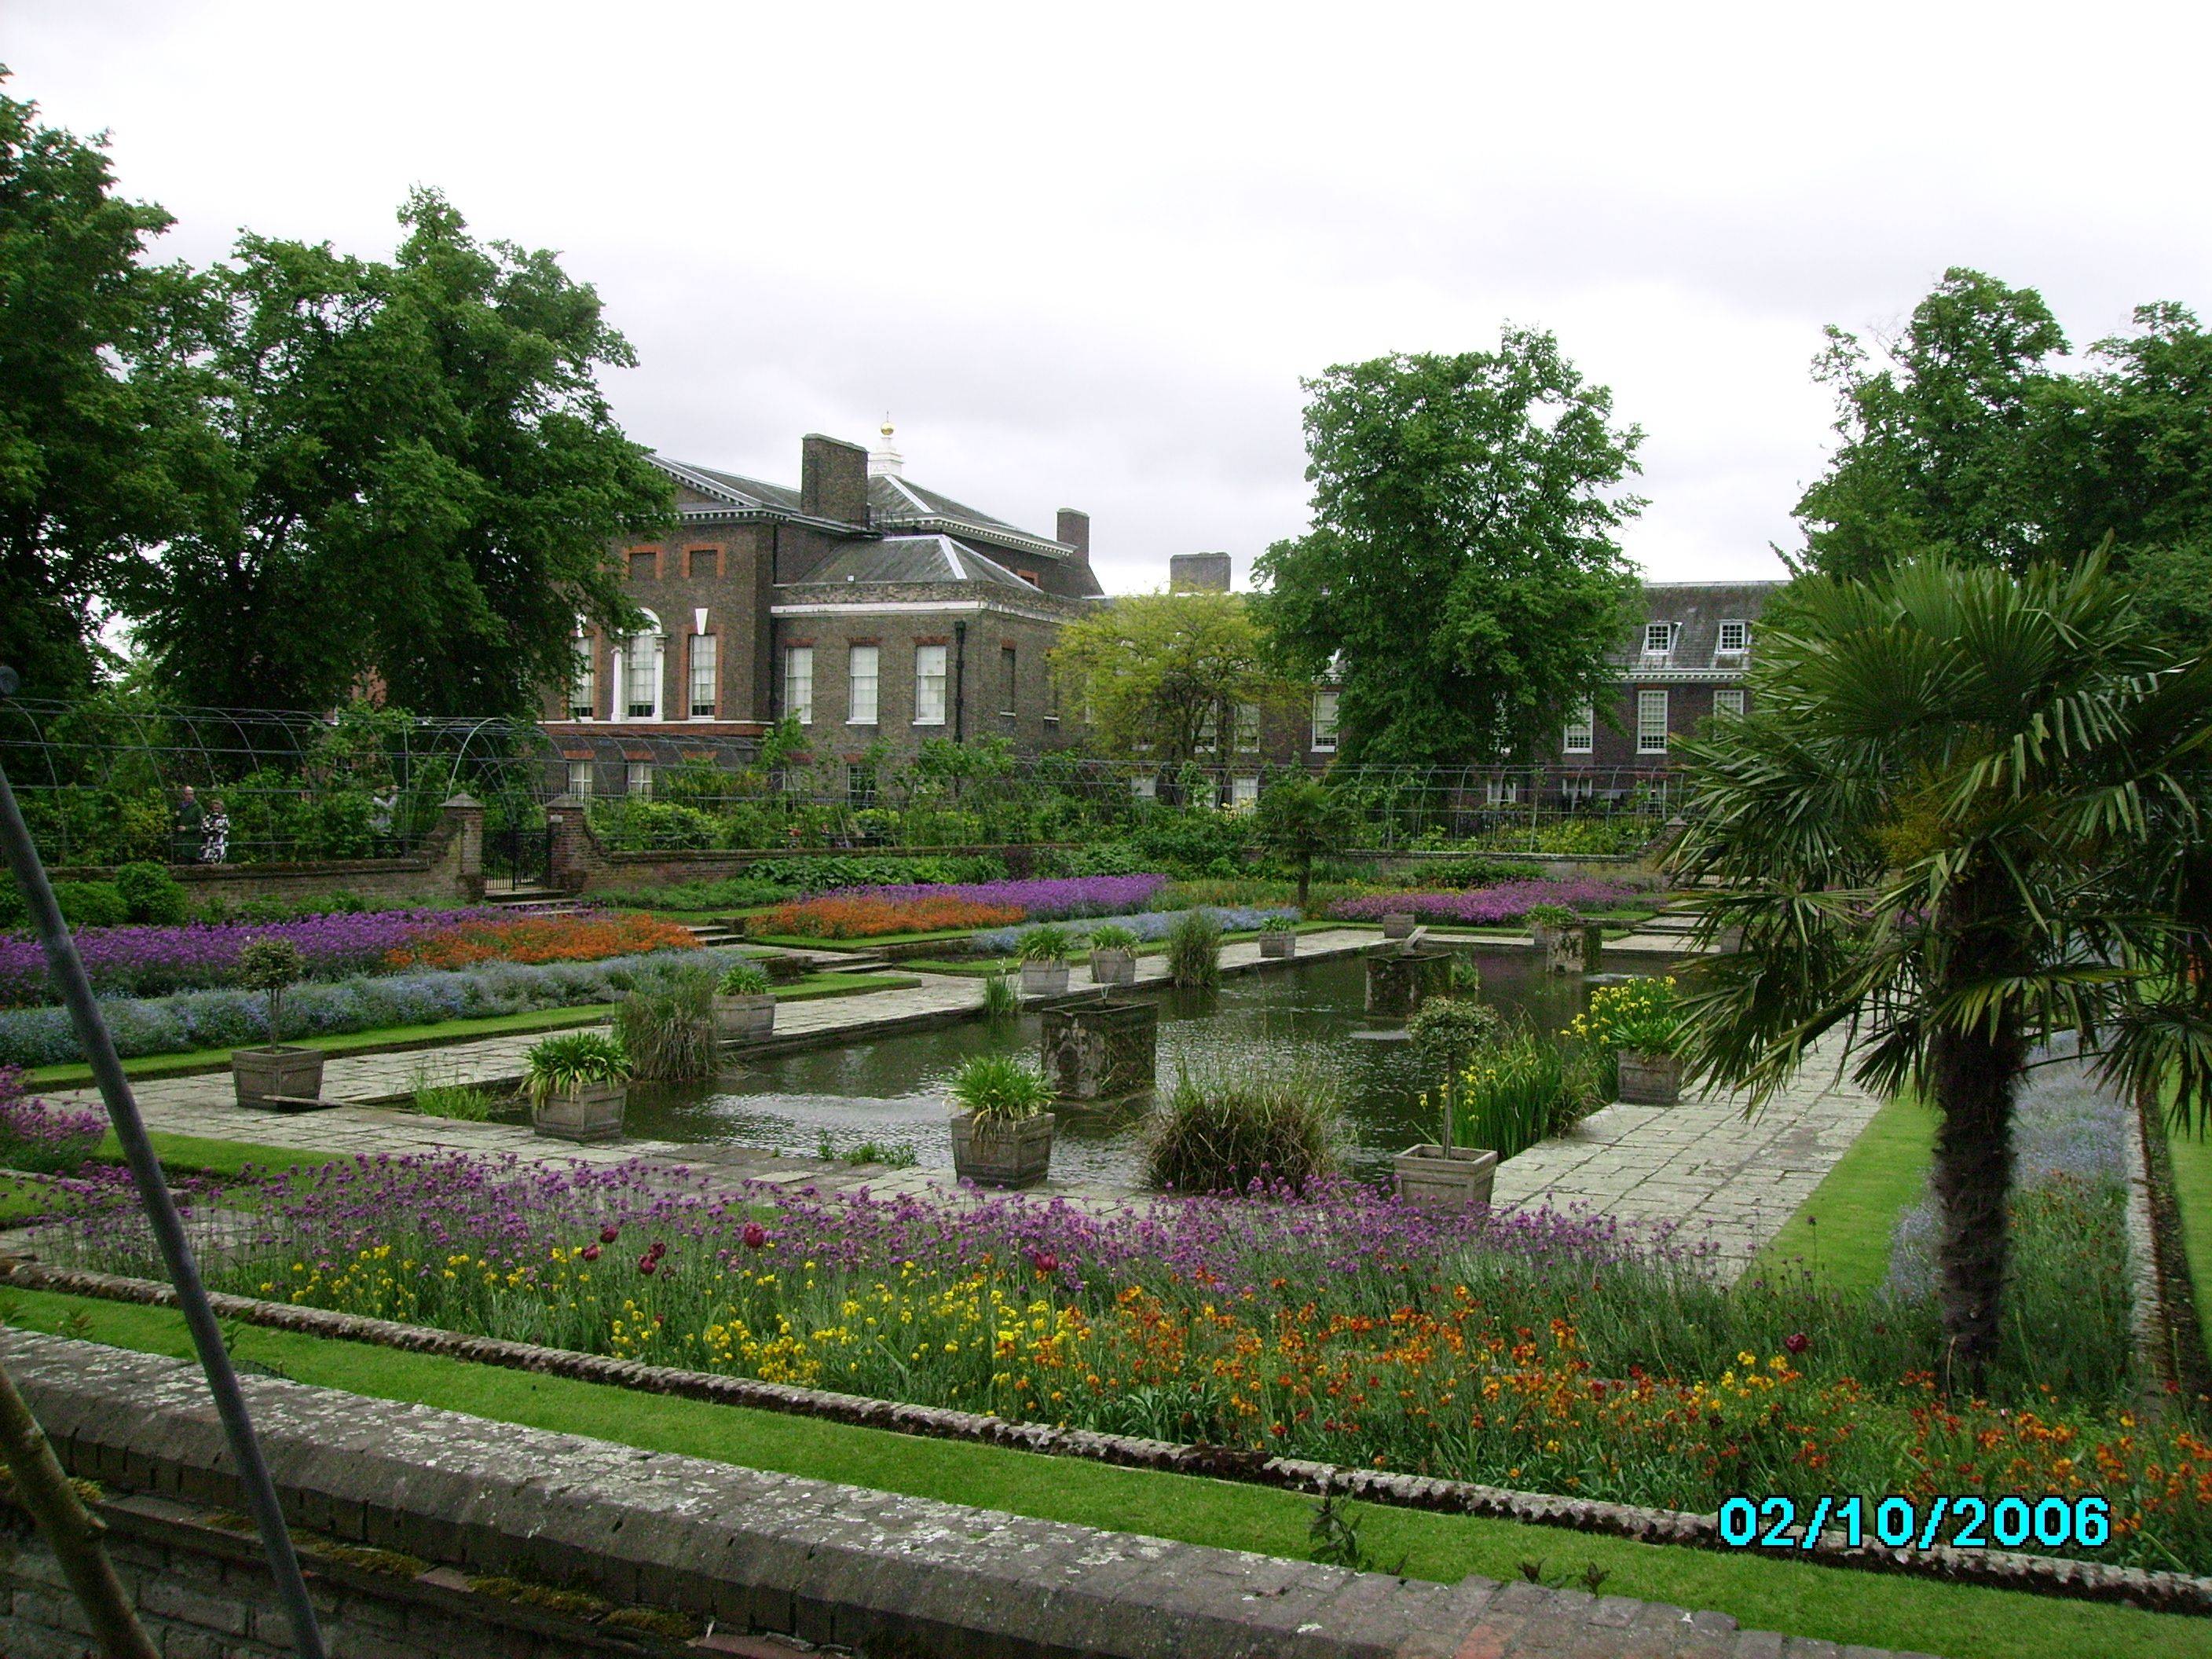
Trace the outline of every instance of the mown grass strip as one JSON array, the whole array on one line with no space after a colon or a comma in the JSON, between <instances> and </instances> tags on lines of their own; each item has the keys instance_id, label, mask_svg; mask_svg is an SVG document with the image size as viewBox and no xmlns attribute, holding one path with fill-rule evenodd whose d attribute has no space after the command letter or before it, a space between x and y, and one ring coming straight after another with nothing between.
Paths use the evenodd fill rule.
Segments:
<instances>
[{"instance_id":1,"label":"mown grass strip","mask_svg":"<svg viewBox=\"0 0 2212 1659\"><path fill-rule=\"evenodd\" d=\"M2212 1358L2212 1141L2204 1131L2169 1127L2167 1139L2171 1158L2175 1201L2180 1218L2185 1258L2206 1339L2208 1358Z\"/></svg>"},{"instance_id":2,"label":"mown grass strip","mask_svg":"<svg viewBox=\"0 0 2212 1659\"><path fill-rule=\"evenodd\" d=\"M250 1327L237 1333L237 1353L301 1382L662 1451L1118 1531L1305 1559L1314 1500L1298 1494L1181 1475L1163 1474L672 1398L287 1332ZM1522 1561L1540 1562L1547 1582L1579 1581L1589 1566L1603 1572L1602 1591L1728 1612L1748 1627L1972 1659L2075 1659L2088 1654L2128 1654L2135 1659L2199 1659L2212 1649L2212 1620L1774 1559L1653 1545L1511 1522L1359 1505L1360 1540L1376 1561L1416 1577L1451 1583L1472 1572L1509 1581L1521 1577ZM143 1352L188 1358L189 1340L174 1311L40 1291L7 1291L9 1322Z\"/></svg>"},{"instance_id":3,"label":"mown grass strip","mask_svg":"<svg viewBox=\"0 0 2212 1659\"><path fill-rule=\"evenodd\" d=\"M1882 1284L1887 1276L1893 1234L1900 1212L1921 1195L1932 1156L1936 1115L1915 1097L1905 1096L1881 1104L1856 1139L1784 1227L1753 1261L1750 1273L1778 1273L1804 1266L1838 1289L1870 1291Z\"/></svg>"}]
</instances>

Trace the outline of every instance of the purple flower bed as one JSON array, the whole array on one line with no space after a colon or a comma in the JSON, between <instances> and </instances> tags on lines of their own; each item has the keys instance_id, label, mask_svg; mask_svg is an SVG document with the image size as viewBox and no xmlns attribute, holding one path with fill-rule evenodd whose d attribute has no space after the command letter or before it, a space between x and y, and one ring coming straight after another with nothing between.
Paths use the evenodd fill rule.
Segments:
<instances>
[{"instance_id":1,"label":"purple flower bed","mask_svg":"<svg viewBox=\"0 0 2212 1659\"><path fill-rule=\"evenodd\" d=\"M0 1066L0 1166L31 1173L60 1173L76 1170L97 1146L109 1126L103 1112L58 1107L23 1096L19 1067Z\"/></svg>"},{"instance_id":2,"label":"purple flower bed","mask_svg":"<svg viewBox=\"0 0 2212 1659\"><path fill-rule=\"evenodd\" d=\"M413 909L331 914L270 924L229 923L83 928L76 933L76 945L96 992L105 995L148 996L231 984L245 945L261 938L288 939L299 948L313 978L329 979L381 967L386 953L419 934L508 915L495 906L453 909ZM55 1001L41 949L33 937L0 938L0 1007L35 1006Z\"/></svg>"},{"instance_id":3,"label":"purple flower bed","mask_svg":"<svg viewBox=\"0 0 2212 1659\"><path fill-rule=\"evenodd\" d=\"M1343 900L1330 907L1329 915L1336 919L1377 921L1388 914L1410 911L1426 921L1496 924L1517 920L1536 905L1554 904L1580 910L1611 908L1637 898L1642 890L1623 884L1577 878L1564 880L1525 880L1464 890L1403 892Z\"/></svg>"},{"instance_id":4,"label":"purple flower bed","mask_svg":"<svg viewBox=\"0 0 2212 1659\"><path fill-rule=\"evenodd\" d=\"M969 884L914 884L848 888L836 894L839 898L876 897L895 902L921 899L957 899L981 903L1019 906L1033 921L1080 916L1107 916L1139 910L1170 878L1163 873L1117 876L1017 879Z\"/></svg>"}]
</instances>

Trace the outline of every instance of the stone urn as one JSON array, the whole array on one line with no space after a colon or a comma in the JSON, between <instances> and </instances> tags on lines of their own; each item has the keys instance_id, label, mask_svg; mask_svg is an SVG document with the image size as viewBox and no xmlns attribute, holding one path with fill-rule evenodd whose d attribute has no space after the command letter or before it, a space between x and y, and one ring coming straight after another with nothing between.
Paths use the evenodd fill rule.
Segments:
<instances>
[{"instance_id":1,"label":"stone urn","mask_svg":"<svg viewBox=\"0 0 2212 1659\"><path fill-rule=\"evenodd\" d=\"M975 1114L959 1114L951 1119L956 1178L986 1186L1016 1188L1035 1185L1048 1176L1056 1116L1048 1111L1024 1119L985 1118Z\"/></svg>"},{"instance_id":2,"label":"stone urn","mask_svg":"<svg viewBox=\"0 0 2212 1659\"><path fill-rule=\"evenodd\" d=\"M1291 931L1261 932L1259 937L1260 955L1262 958L1287 959L1296 957L1297 934Z\"/></svg>"},{"instance_id":3,"label":"stone urn","mask_svg":"<svg viewBox=\"0 0 2212 1659\"><path fill-rule=\"evenodd\" d=\"M1435 1143L1423 1143L1393 1158L1393 1167L1398 1196L1407 1203L1437 1207L1466 1208L1490 1203L1499 1157L1494 1150L1443 1146Z\"/></svg>"},{"instance_id":4,"label":"stone urn","mask_svg":"<svg viewBox=\"0 0 2212 1659\"><path fill-rule=\"evenodd\" d=\"M1619 1099L1623 1103L1660 1105L1678 1103L1680 1091L1682 1065L1680 1056L1650 1054L1625 1048L1619 1051L1617 1060Z\"/></svg>"},{"instance_id":5,"label":"stone urn","mask_svg":"<svg viewBox=\"0 0 2212 1659\"><path fill-rule=\"evenodd\" d=\"M759 1042L773 1033L777 1000L772 994L716 994L712 998L712 1014L715 1039L721 1042Z\"/></svg>"},{"instance_id":6,"label":"stone urn","mask_svg":"<svg viewBox=\"0 0 2212 1659\"><path fill-rule=\"evenodd\" d=\"M1066 961L1024 961L1020 969L1020 989L1023 996L1031 998L1054 997L1066 994L1069 986L1071 967Z\"/></svg>"},{"instance_id":7,"label":"stone urn","mask_svg":"<svg viewBox=\"0 0 2212 1659\"><path fill-rule=\"evenodd\" d=\"M1153 1001L1134 1000L1085 1002L1045 1010L1041 1019L1041 1062L1045 1075L1060 1098L1087 1101L1119 1099L1151 1088L1155 1081L1159 1009Z\"/></svg>"},{"instance_id":8,"label":"stone urn","mask_svg":"<svg viewBox=\"0 0 2212 1659\"><path fill-rule=\"evenodd\" d=\"M542 1102L532 1103L532 1126L538 1134L578 1142L594 1142L618 1139L623 1130L628 1090L628 1084L603 1084L550 1094Z\"/></svg>"},{"instance_id":9,"label":"stone urn","mask_svg":"<svg viewBox=\"0 0 2212 1659\"><path fill-rule=\"evenodd\" d=\"M1401 939L1410 937L1417 923L1417 917L1413 912L1392 912L1385 914L1381 921L1384 937L1390 939Z\"/></svg>"},{"instance_id":10,"label":"stone urn","mask_svg":"<svg viewBox=\"0 0 2212 1659\"><path fill-rule=\"evenodd\" d=\"M230 1054L237 1105L264 1109L285 1109L319 1102L325 1056L321 1049L285 1045L236 1049Z\"/></svg>"},{"instance_id":11,"label":"stone urn","mask_svg":"<svg viewBox=\"0 0 2212 1659\"><path fill-rule=\"evenodd\" d=\"M1134 984L1136 967L1136 952L1126 947L1106 947L1093 950L1090 956L1090 968L1093 981L1101 986L1123 986Z\"/></svg>"}]
</instances>

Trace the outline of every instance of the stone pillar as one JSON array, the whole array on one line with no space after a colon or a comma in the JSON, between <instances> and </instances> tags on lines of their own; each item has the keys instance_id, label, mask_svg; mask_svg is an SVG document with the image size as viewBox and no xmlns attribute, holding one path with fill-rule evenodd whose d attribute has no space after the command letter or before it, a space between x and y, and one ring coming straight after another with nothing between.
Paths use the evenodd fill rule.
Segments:
<instances>
[{"instance_id":1,"label":"stone pillar","mask_svg":"<svg viewBox=\"0 0 2212 1659\"><path fill-rule=\"evenodd\" d=\"M438 832L451 866L456 896L471 902L481 901L484 891L483 856L483 809L480 804L464 792L453 795L441 804Z\"/></svg>"},{"instance_id":2,"label":"stone pillar","mask_svg":"<svg viewBox=\"0 0 2212 1659\"><path fill-rule=\"evenodd\" d=\"M1382 947L1370 951L1364 957L1366 974L1365 1010L1370 1014L1395 1018L1409 1018L1428 996L1441 993L1449 988L1452 953L1448 950L1407 951L1401 948Z\"/></svg>"},{"instance_id":3,"label":"stone pillar","mask_svg":"<svg viewBox=\"0 0 2212 1659\"><path fill-rule=\"evenodd\" d=\"M1578 974L1584 971L1585 930L1580 924L1565 927L1553 927L1539 925L1531 927L1531 945L1541 965L1552 974Z\"/></svg>"},{"instance_id":4,"label":"stone pillar","mask_svg":"<svg viewBox=\"0 0 2212 1659\"><path fill-rule=\"evenodd\" d=\"M586 890L593 851L586 823L585 803L579 796L565 793L556 798L546 808L549 838L547 885L556 890L573 894Z\"/></svg>"},{"instance_id":5,"label":"stone pillar","mask_svg":"<svg viewBox=\"0 0 2212 1659\"><path fill-rule=\"evenodd\" d=\"M1042 1015L1041 1054L1043 1068L1060 1097L1073 1100L1114 1100L1150 1089L1155 1081L1158 1013L1156 1003L1132 1000L1081 1003L1045 1009Z\"/></svg>"}]
</instances>

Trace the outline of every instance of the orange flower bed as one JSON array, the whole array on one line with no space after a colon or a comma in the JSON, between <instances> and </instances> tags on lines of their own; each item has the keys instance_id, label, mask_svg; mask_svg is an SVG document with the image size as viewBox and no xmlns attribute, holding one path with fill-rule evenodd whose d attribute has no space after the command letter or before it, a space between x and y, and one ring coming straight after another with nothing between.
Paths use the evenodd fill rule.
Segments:
<instances>
[{"instance_id":1,"label":"orange flower bed","mask_svg":"<svg viewBox=\"0 0 2212 1659\"><path fill-rule=\"evenodd\" d=\"M459 969L497 959L536 965L566 961L593 961L620 956L696 946L696 937L681 925L641 912L613 915L523 917L509 921L470 923L449 931L425 934L389 951L384 959L387 968Z\"/></svg>"},{"instance_id":2,"label":"orange flower bed","mask_svg":"<svg viewBox=\"0 0 2212 1659\"><path fill-rule=\"evenodd\" d=\"M1019 905L988 903L962 899L886 898L873 896L839 896L833 895L788 902L751 917L746 927L755 935L791 935L830 939L864 939L885 935L1006 926L1025 921L1027 912Z\"/></svg>"}]
</instances>

